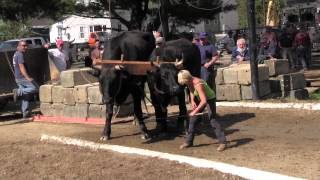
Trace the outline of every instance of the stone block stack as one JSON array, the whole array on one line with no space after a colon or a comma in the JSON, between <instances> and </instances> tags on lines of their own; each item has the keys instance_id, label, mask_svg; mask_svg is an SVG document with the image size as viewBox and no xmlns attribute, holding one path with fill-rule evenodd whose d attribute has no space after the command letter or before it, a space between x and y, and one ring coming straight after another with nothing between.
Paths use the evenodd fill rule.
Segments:
<instances>
[{"instance_id":1,"label":"stone block stack","mask_svg":"<svg viewBox=\"0 0 320 180\"><path fill-rule=\"evenodd\" d=\"M277 98L304 99L308 98L308 91L305 89L306 85L306 81L303 72L298 72L290 73L289 65L288 60L280 59L274 60L268 60L263 64L258 65L259 83L260 94L259 94L261 98ZM250 64L234 64L227 67L217 69L216 79L215 77L217 100L224 101L231 101L248 100L252 99L251 80L251 75Z\"/></svg>"},{"instance_id":2,"label":"stone block stack","mask_svg":"<svg viewBox=\"0 0 320 180\"><path fill-rule=\"evenodd\" d=\"M306 85L306 81L303 72L298 72L290 73L288 60L281 60L277 59L279 60L269 60L265 61L265 64L268 65L269 69L270 82L271 88L272 93L279 97L285 98L296 99L304 99L308 98L308 91L305 89Z\"/></svg>"},{"instance_id":3,"label":"stone block stack","mask_svg":"<svg viewBox=\"0 0 320 180\"><path fill-rule=\"evenodd\" d=\"M82 69L63 71L60 76L61 78L61 85L43 85L40 87L39 94L41 104L40 107L41 113L45 116L63 117L76 118L93 118L104 119L106 114L106 107L103 102L102 94L100 93L98 79L90 74L91 69L89 68ZM121 106L119 111L118 116L125 116L132 115L133 108L132 107L132 97L128 97L125 105Z\"/></svg>"},{"instance_id":4,"label":"stone block stack","mask_svg":"<svg viewBox=\"0 0 320 180\"><path fill-rule=\"evenodd\" d=\"M230 101L247 100L252 99L251 82L251 77L250 64L234 64L224 68L218 68L216 78L215 80L216 84L216 88L217 100L224 101ZM269 70L268 66L263 64L258 66L259 80L260 86L264 87L262 92L261 90L260 96L262 97L267 95L271 93L270 87L269 80L268 82L269 76Z\"/></svg>"}]
</instances>

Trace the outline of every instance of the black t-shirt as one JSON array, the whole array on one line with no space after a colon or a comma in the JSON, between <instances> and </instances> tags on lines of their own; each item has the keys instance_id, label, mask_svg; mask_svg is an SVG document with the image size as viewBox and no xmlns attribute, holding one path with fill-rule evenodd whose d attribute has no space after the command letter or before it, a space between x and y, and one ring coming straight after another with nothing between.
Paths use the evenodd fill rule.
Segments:
<instances>
[{"instance_id":1,"label":"black t-shirt","mask_svg":"<svg viewBox=\"0 0 320 180\"><path fill-rule=\"evenodd\" d=\"M293 41L293 35L289 33L287 33L285 32L281 34L279 38L279 42L281 46L282 47L289 48L287 47L292 47Z\"/></svg>"}]
</instances>

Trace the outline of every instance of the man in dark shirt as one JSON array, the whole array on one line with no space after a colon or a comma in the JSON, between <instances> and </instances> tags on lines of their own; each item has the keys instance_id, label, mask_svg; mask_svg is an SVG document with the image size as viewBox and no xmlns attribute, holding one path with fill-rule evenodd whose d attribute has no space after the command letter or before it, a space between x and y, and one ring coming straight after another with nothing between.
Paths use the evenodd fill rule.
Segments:
<instances>
[{"instance_id":1,"label":"man in dark shirt","mask_svg":"<svg viewBox=\"0 0 320 180\"><path fill-rule=\"evenodd\" d=\"M289 30L288 28L284 28L282 33L279 38L279 45L281 49L281 55L283 59L288 59L289 63L290 63L290 67L291 69L295 69L296 64L293 57L292 47L293 45L293 33L289 32Z\"/></svg>"},{"instance_id":2,"label":"man in dark shirt","mask_svg":"<svg viewBox=\"0 0 320 180\"><path fill-rule=\"evenodd\" d=\"M25 66L24 55L27 49L27 43L23 40L18 43L18 45L17 50L14 55L13 58L13 62L15 74L15 79L17 84L19 88L13 90L14 98L15 102L18 98L22 100L21 110L23 115L23 118L28 118L31 114L31 113L29 109L29 103L33 98L34 93L38 91L38 87L31 76L29 75L27 67Z\"/></svg>"},{"instance_id":3,"label":"man in dark shirt","mask_svg":"<svg viewBox=\"0 0 320 180\"><path fill-rule=\"evenodd\" d=\"M209 42L207 33L203 32L199 34L199 38L200 40L198 45L197 45L200 51L201 57L201 79L202 79L206 80L208 84L212 89L215 85L214 78L214 66L215 62L219 59L219 56L216 47Z\"/></svg>"}]
</instances>

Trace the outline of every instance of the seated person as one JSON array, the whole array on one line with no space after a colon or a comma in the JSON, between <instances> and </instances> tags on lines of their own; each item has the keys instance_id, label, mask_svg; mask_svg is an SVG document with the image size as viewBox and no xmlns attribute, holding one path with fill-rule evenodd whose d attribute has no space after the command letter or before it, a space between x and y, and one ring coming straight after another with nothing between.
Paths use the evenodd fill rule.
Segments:
<instances>
[{"instance_id":1,"label":"seated person","mask_svg":"<svg viewBox=\"0 0 320 180\"><path fill-rule=\"evenodd\" d=\"M269 41L268 39L264 39L261 43L261 44L257 59L259 64L263 64L264 62L264 60L272 59L276 58L277 47L277 43L273 41Z\"/></svg>"},{"instance_id":2,"label":"seated person","mask_svg":"<svg viewBox=\"0 0 320 180\"><path fill-rule=\"evenodd\" d=\"M250 56L248 48L246 46L246 42L244 38L241 38L237 40L237 47L234 48L232 52L232 58L231 56L232 63L241 63L243 61L250 61Z\"/></svg>"}]
</instances>

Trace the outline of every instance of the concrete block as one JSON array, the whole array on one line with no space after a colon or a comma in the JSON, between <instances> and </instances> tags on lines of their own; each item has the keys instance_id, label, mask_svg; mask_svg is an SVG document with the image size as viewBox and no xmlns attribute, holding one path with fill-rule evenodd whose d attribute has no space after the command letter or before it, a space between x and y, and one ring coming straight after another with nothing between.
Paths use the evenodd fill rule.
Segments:
<instances>
[{"instance_id":1,"label":"concrete block","mask_svg":"<svg viewBox=\"0 0 320 180\"><path fill-rule=\"evenodd\" d=\"M106 117L106 105L105 105L89 104L88 113L88 118L92 118L105 119Z\"/></svg>"},{"instance_id":2,"label":"concrete block","mask_svg":"<svg viewBox=\"0 0 320 180\"><path fill-rule=\"evenodd\" d=\"M75 104L74 92L74 88L63 88L63 103L66 105L75 105L76 103Z\"/></svg>"},{"instance_id":3,"label":"concrete block","mask_svg":"<svg viewBox=\"0 0 320 180\"><path fill-rule=\"evenodd\" d=\"M238 82L238 76L237 67L231 67L233 68L228 68L223 70L223 79L225 84L237 84Z\"/></svg>"},{"instance_id":4,"label":"concrete block","mask_svg":"<svg viewBox=\"0 0 320 180\"><path fill-rule=\"evenodd\" d=\"M219 85L222 84L224 84L223 71L225 71L223 70L227 68L219 68L218 67L215 79L215 83Z\"/></svg>"},{"instance_id":5,"label":"concrete block","mask_svg":"<svg viewBox=\"0 0 320 180\"><path fill-rule=\"evenodd\" d=\"M63 87L61 86L53 86L52 89L52 102L55 103L63 103Z\"/></svg>"},{"instance_id":6,"label":"concrete block","mask_svg":"<svg viewBox=\"0 0 320 180\"><path fill-rule=\"evenodd\" d=\"M246 65L239 66L237 69L238 75L238 83L242 85L247 85L251 84L251 73L250 64L246 64ZM261 64L259 65L258 66L258 71L259 81L265 81L269 79L269 69L267 65Z\"/></svg>"},{"instance_id":7,"label":"concrete block","mask_svg":"<svg viewBox=\"0 0 320 180\"><path fill-rule=\"evenodd\" d=\"M98 78L88 73L94 71L90 68L84 68L82 69L75 69L64 71L62 71L60 77L61 81L61 85L66 88L68 88L73 87L78 85L89 84L94 83L98 81Z\"/></svg>"},{"instance_id":8,"label":"concrete block","mask_svg":"<svg viewBox=\"0 0 320 180\"><path fill-rule=\"evenodd\" d=\"M269 80L270 84L270 88L272 93L280 93L282 91L281 88L281 83L279 79L277 78L273 78L272 76Z\"/></svg>"},{"instance_id":9,"label":"concrete block","mask_svg":"<svg viewBox=\"0 0 320 180\"><path fill-rule=\"evenodd\" d=\"M45 103L41 102L40 106L40 110L42 114L42 115L47 116L54 116L54 112L52 108L52 104L50 103Z\"/></svg>"},{"instance_id":10,"label":"concrete block","mask_svg":"<svg viewBox=\"0 0 320 180\"><path fill-rule=\"evenodd\" d=\"M271 93L270 84L270 83L268 80L266 81L259 82L259 96L262 97L266 96ZM252 89L251 85L247 86L249 85L241 85L241 95L243 100L251 100L252 98Z\"/></svg>"},{"instance_id":11,"label":"concrete block","mask_svg":"<svg viewBox=\"0 0 320 180\"><path fill-rule=\"evenodd\" d=\"M276 78L280 80L281 88L282 91L289 91L298 89L302 89L306 87L306 81L303 73L301 72L297 72L299 73L294 73L282 75L280 75Z\"/></svg>"},{"instance_id":12,"label":"concrete block","mask_svg":"<svg viewBox=\"0 0 320 180\"><path fill-rule=\"evenodd\" d=\"M87 85L83 85L75 86L74 89L74 98L76 103L81 104L87 104L88 102L88 88L93 86L89 84L85 84Z\"/></svg>"},{"instance_id":13,"label":"concrete block","mask_svg":"<svg viewBox=\"0 0 320 180\"><path fill-rule=\"evenodd\" d=\"M241 100L241 90L240 85L232 84L228 84L226 85L218 85L216 88L216 92L217 100L224 101L236 101Z\"/></svg>"},{"instance_id":14,"label":"concrete block","mask_svg":"<svg viewBox=\"0 0 320 180\"><path fill-rule=\"evenodd\" d=\"M269 76L275 76L283 74L285 74L289 73L289 63L287 59L277 59L275 60L265 60L264 62L269 68Z\"/></svg>"},{"instance_id":15,"label":"concrete block","mask_svg":"<svg viewBox=\"0 0 320 180\"><path fill-rule=\"evenodd\" d=\"M62 117L63 115L63 110L65 105L60 103L53 103L52 106L53 112L53 116Z\"/></svg>"},{"instance_id":16,"label":"concrete block","mask_svg":"<svg viewBox=\"0 0 320 180\"><path fill-rule=\"evenodd\" d=\"M301 100L308 99L309 95L308 91L305 89L298 89L296 90L291 90L289 93L289 98L292 99L296 99Z\"/></svg>"},{"instance_id":17,"label":"concrete block","mask_svg":"<svg viewBox=\"0 0 320 180\"><path fill-rule=\"evenodd\" d=\"M39 89L39 94L40 102L48 103L52 103L52 89L53 85L41 85Z\"/></svg>"},{"instance_id":18,"label":"concrete block","mask_svg":"<svg viewBox=\"0 0 320 180\"><path fill-rule=\"evenodd\" d=\"M99 86L91 86L93 87L88 87L88 102L91 104L103 104L103 97L101 93L100 94Z\"/></svg>"},{"instance_id":19,"label":"concrete block","mask_svg":"<svg viewBox=\"0 0 320 180\"><path fill-rule=\"evenodd\" d=\"M64 117L77 118L87 118L88 116L88 109L89 105L87 104L78 104L74 106L66 105L64 105L63 111L63 115Z\"/></svg>"}]
</instances>

